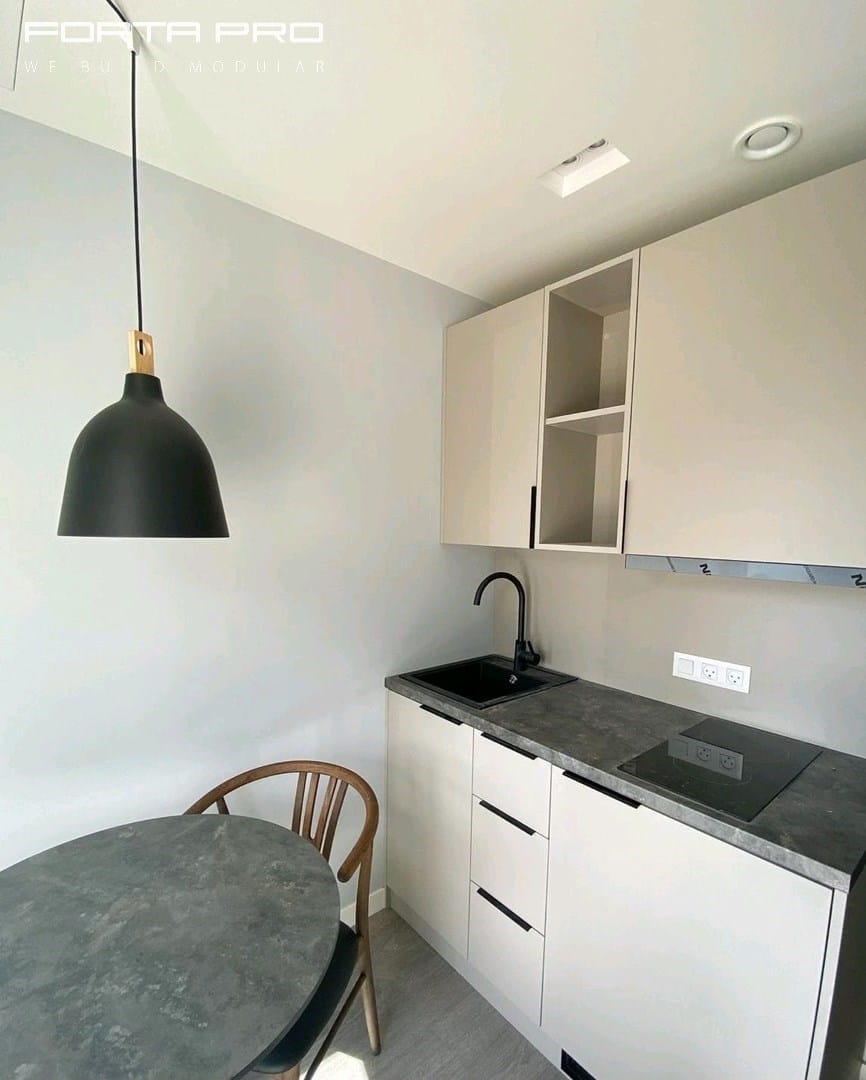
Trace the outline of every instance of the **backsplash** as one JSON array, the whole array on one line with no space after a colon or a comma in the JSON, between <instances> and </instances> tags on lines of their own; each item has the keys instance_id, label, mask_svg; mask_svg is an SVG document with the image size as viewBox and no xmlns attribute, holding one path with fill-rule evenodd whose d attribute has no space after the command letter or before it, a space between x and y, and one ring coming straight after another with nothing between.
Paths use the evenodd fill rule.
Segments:
<instances>
[{"instance_id":1,"label":"backsplash","mask_svg":"<svg viewBox=\"0 0 866 1080\"><path fill-rule=\"evenodd\" d=\"M859 650L866 641L866 598L860 588L814 588L812 584L686 573L657 573L625 568L623 557L560 552L498 550L495 569L513 572L525 583L528 595L529 635L545 664L596 682L866 756L866 681ZM716 657L752 668L749 695L672 677L673 651ZM516 617L513 589L496 590L495 642L497 651L508 654L513 648Z\"/></svg>"}]
</instances>

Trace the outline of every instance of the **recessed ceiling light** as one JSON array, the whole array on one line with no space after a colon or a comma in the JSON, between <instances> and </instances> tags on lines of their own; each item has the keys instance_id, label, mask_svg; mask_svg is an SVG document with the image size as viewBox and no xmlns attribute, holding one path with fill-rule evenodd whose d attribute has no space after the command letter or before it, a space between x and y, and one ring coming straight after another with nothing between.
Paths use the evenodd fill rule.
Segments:
<instances>
[{"instance_id":1,"label":"recessed ceiling light","mask_svg":"<svg viewBox=\"0 0 866 1080\"><path fill-rule=\"evenodd\" d=\"M739 135L734 144L734 149L748 160L765 160L785 152L798 142L802 134L802 128L799 122L789 117L774 117L751 126Z\"/></svg>"},{"instance_id":2,"label":"recessed ceiling light","mask_svg":"<svg viewBox=\"0 0 866 1080\"><path fill-rule=\"evenodd\" d=\"M610 146L606 139L601 139L594 142L579 152L565 159L552 169L539 177L539 182L564 198L600 178L629 163L629 158L614 147Z\"/></svg>"}]
</instances>

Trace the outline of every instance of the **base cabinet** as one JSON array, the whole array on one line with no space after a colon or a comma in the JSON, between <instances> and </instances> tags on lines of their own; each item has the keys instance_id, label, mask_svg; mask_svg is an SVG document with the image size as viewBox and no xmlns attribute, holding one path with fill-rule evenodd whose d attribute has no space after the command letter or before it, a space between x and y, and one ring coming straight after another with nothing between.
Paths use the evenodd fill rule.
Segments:
<instances>
[{"instance_id":1,"label":"base cabinet","mask_svg":"<svg viewBox=\"0 0 866 1080\"><path fill-rule=\"evenodd\" d=\"M542 1027L596 1080L803 1080L807 1074L831 910L832 891L643 807L627 803L554 769L552 785Z\"/></svg>"},{"instance_id":2,"label":"base cabinet","mask_svg":"<svg viewBox=\"0 0 866 1080\"><path fill-rule=\"evenodd\" d=\"M424 710L419 704L389 692L387 842L388 886L465 959L468 945L473 728Z\"/></svg>"}]
</instances>

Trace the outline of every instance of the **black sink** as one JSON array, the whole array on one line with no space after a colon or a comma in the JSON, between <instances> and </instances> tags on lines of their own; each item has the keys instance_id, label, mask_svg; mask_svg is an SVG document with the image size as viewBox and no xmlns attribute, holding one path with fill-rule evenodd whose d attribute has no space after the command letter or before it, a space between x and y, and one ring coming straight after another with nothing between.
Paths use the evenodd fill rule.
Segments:
<instances>
[{"instance_id":1,"label":"black sink","mask_svg":"<svg viewBox=\"0 0 866 1080\"><path fill-rule=\"evenodd\" d=\"M512 660L496 655L488 655L405 674L401 677L419 686L435 691L445 697L469 705L482 708L525 696L573 680L573 676L538 667L514 675Z\"/></svg>"}]
</instances>

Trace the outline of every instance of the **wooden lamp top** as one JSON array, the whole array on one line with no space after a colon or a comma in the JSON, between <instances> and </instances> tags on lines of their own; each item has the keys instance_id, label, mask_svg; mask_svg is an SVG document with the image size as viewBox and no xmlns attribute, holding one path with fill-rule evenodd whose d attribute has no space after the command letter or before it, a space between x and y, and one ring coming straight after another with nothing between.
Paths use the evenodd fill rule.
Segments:
<instances>
[{"instance_id":1,"label":"wooden lamp top","mask_svg":"<svg viewBox=\"0 0 866 1080\"><path fill-rule=\"evenodd\" d=\"M133 330L128 333L128 343L130 366L130 372L154 376L154 353L152 336L141 331Z\"/></svg>"}]
</instances>

